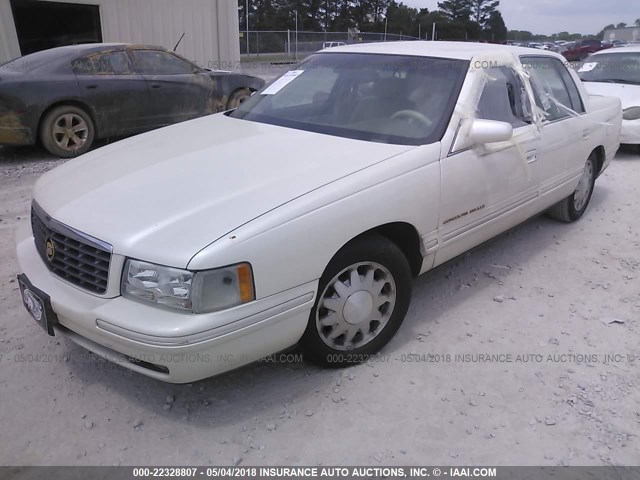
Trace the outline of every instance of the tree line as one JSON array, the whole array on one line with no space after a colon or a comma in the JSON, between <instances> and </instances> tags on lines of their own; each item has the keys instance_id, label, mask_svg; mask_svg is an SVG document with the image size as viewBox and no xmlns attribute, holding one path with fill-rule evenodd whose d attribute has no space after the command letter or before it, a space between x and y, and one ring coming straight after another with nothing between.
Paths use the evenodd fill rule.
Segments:
<instances>
[{"instance_id":1,"label":"tree line","mask_svg":"<svg viewBox=\"0 0 640 480\"><path fill-rule=\"evenodd\" d=\"M437 40L474 40L501 42L507 41L507 28L499 9L499 0L444 0L438 3L438 10L430 11L426 8L413 8L395 0L248 0L238 0L240 23L240 30L261 31L284 31L294 29L297 15L297 26L299 31L334 32L345 31L354 28L362 32L385 32L431 39L434 24L436 24ZM249 16L248 29L246 24L247 3Z\"/></svg>"}]
</instances>

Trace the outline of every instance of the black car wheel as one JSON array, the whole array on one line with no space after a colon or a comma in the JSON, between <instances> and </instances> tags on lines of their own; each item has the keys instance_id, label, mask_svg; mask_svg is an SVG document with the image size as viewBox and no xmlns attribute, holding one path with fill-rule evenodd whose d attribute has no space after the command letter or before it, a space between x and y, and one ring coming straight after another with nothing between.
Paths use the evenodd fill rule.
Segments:
<instances>
[{"instance_id":1,"label":"black car wheel","mask_svg":"<svg viewBox=\"0 0 640 480\"><path fill-rule=\"evenodd\" d=\"M402 251L393 243L384 237L376 235L354 240L338 252L329 263L320 280L318 294L304 334L300 342L305 358L314 363L327 367L338 368L366 361L368 356L375 353L388 343L402 324L410 303L412 287L412 278L410 266Z\"/></svg>"},{"instance_id":2,"label":"black car wheel","mask_svg":"<svg viewBox=\"0 0 640 480\"><path fill-rule=\"evenodd\" d=\"M230 110L236 109L236 108L253 94L248 88L243 88L238 90L237 90L231 94L228 100L227 105L227 109Z\"/></svg>"},{"instance_id":3,"label":"black car wheel","mask_svg":"<svg viewBox=\"0 0 640 480\"><path fill-rule=\"evenodd\" d=\"M91 118L83 109L70 105L57 107L47 113L42 122L40 133L40 138L43 145L51 154L64 158L72 158L86 153L91 147L93 143L95 135L95 130L93 122Z\"/></svg>"}]
</instances>

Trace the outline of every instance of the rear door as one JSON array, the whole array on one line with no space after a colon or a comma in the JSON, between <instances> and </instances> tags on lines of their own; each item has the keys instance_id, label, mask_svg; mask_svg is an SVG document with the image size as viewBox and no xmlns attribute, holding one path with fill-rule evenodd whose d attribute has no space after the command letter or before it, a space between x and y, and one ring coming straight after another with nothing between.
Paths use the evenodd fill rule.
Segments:
<instances>
[{"instance_id":1,"label":"rear door","mask_svg":"<svg viewBox=\"0 0 640 480\"><path fill-rule=\"evenodd\" d=\"M574 188L573 182L582 173L586 160L590 153L588 140L595 125L588 122L584 117L585 110L581 97L574 81L561 60L552 57L530 56L522 58L523 65L529 73L537 105L546 115L541 128L541 142L539 150L541 182L540 191L543 203L547 203L562 199L570 194Z\"/></svg>"},{"instance_id":2,"label":"rear door","mask_svg":"<svg viewBox=\"0 0 640 480\"><path fill-rule=\"evenodd\" d=\"M93 54L75 61L72 65L80 90L81 96L93 109L97 125L97 131L100 137L124 135L145 129L146 123L146 110L150 99L147 85L143 77L133 71L128 56L124 50Z\"/></svg>"},{"instance_id":3,"label":"rear door","mask_svg":"<svg viewBox=\"0 0 640 480\"><path fill-rule=\"evenodd\" d=\"M144 77L149 88L150 96L150 121L156 126L168 125L205 115L214 111L214 96L215 82L209 75L194 64L169 52L161 50L143 49L131 49L130 53L135 71Z\"/></svg>"}]
</instances>

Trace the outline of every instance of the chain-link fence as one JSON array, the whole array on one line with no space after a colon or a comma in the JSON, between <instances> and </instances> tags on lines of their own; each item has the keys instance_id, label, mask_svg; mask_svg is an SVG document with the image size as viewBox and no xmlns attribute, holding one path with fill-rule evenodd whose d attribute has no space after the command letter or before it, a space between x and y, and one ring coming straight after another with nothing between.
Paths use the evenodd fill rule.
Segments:
<instances>
[{"instance_id":1,"label":"chain-link fence","mask_svg":"<svg viewBox=\"0 0 640 480\"><path fill-rule=\"evenodd\" d=\"M240 46L242 57L282 57L286 59L298 59L303 58L323 48L345 44L365 43L404 40L417 40L416 37L400 34L361 32L314 32L289 30L291 31L258 31L240 32Z\"/></svg>"}]
</instances>

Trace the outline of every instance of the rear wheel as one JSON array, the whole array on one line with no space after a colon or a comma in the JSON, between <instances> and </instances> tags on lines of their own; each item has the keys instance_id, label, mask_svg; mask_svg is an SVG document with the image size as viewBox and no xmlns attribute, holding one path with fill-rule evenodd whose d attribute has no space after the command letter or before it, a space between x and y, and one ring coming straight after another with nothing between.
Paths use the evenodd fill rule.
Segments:
<instances>
[{"instance_id":1,"label":"rear wheel","mask_svg":"<svg viewBox=\"0 0 640 480\"><path fill-rule=\"evenodd\" d=\"M388 343L403 322L410 303L412 284L412 277L409 264L401 250L394 243L378 235L355 240L338 252L331 261L320 279L318 295L301 342L305 358L319 365L338 368L367 361L367 356L375 353Z\"/></svg>"},{"instance_id":2,"label":"rear wheel","mask_svg":"<svg viewBox=\"0 0 640 480\"><path fill-rule=\"evenodd\" d=\"M95 130L93 122L91 118L83 109L70 105L57 107L47 113L42 122L40 133L40 138L44 147L52 154L64 158L72 158L86 153L91 147L93 143L95 135Z\"/></svg>"},{"instance_id":3,"label":"rear wheel","mask_svg":"<svg viewBox=\"0 0 640 480\"><path fill-rule=\"evenodd\" d=\"M585 165L583 173L576 189L570 196L564 199L549 209L548 213L552 218L569 223L577 220L583 215L587 208L593 193L597 171L596 153L592 153Z\"/></svg>"},{"instance_id":4,"label":"rear wheel","mask_svg":"<svg viewBox=\"0 0 640 480\"><path fill-rule=\"evenodd\" d=\"M235 109L242 103L252 95L252 93L248 88L243 88L236 91L231 94L227 103L227 109L230 110Z\"/></svg>"}]
</instances>

